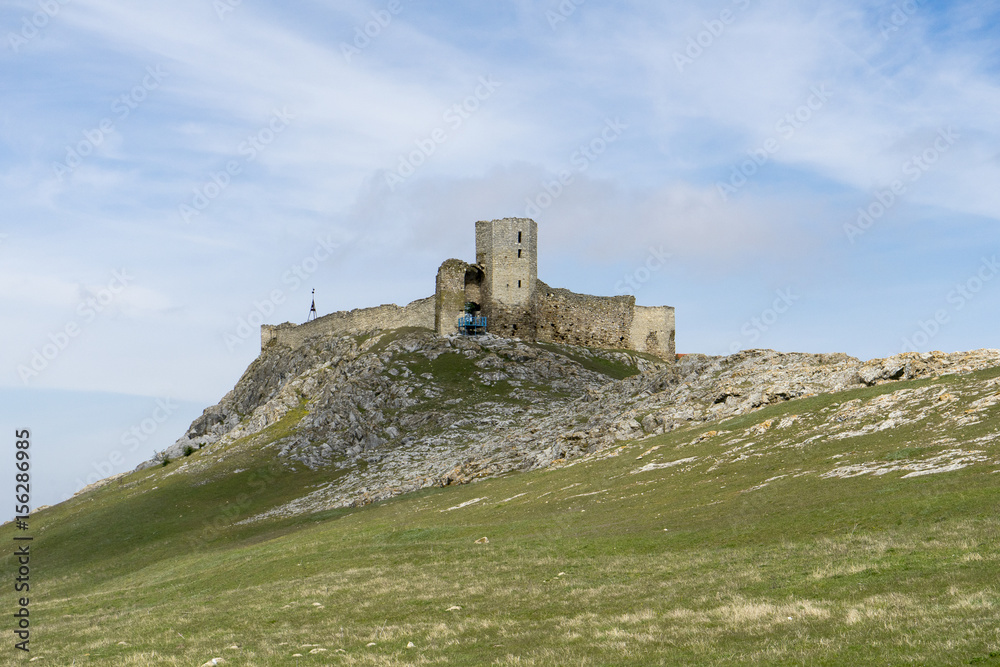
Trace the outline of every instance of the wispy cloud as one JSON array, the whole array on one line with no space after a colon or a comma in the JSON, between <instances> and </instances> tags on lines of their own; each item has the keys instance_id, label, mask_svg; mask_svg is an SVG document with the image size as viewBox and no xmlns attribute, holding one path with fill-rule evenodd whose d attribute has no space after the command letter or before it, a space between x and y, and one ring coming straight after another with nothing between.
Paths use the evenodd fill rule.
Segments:
<instances>
[{"instance_id":1,"label":"wispy cloud","mask_svg":"<svg viewBox=\"0 0 1000 667\"><path fill-rule=\"evenodd\" d=\"M471 256L474 220L522 213L556 182L560 193L539 210L543 278L570 287L612 285L655 244L669 247L673 260L643 291L643 298L678 305L680 346L728 325L727 307L792 283L834 284L843 266L887 265L874 289L859 294L845 284L841 303L860 301L872 312L889 296L921 314L928 303L905 256L940 252L941 275L961 272L1000 215L997 58L995 16L976 3L915 2L916 10L893 17L897 3L838 0L818 6L781 2L579 4L552 27L553 0L433 8L403 1L390 21L379 20L388 3L240 3L221 18L209 3L186 0L140 7L104 0L73 0L31 42L0 54L11 75L0 126L0 188L9 217L0 300L21 309L27 320L74 297L74 285L96 284L111 266L142 266L125 319L149 337L124 348L153 360L147 380L129 380L130 390L152 392L159 376L176 377L176 354L206 361L220 391L252 352L216 355L223 332L324 232L352 238L352 252L325 264L312 278L332 309L429 295L437 262L449 255ZM845 239L842 229L948 127L962 137L906 191L856 248ZM386 188L386 176L441 127L448 134L403 182ZM611 118L629 128L583 168L572 158ZM720 199L717 186L771 140L779 142L730 198ZM890 348L840 320L829 323L848 351L867 353ZM243 149L284 108L295 116L287 129L249 160ZM240 168L187 225L178 214L235 161ZM79 164L59 177L53 170L107 118L114 122ZM446 120L449 111L474 96L484 78L502 83L455 127ZM683 308L715 285L724 290L712 318L685 318ZM379 25L361 53L347 59L343 49L373 20ZM20 1L0 13L12 31L35 5ZM304 306L291 299L273 317L298 320ZM802 116L817 88L830 92L822 107ZM974 345L981 337L950 327L957 344ZM51 373L51 381L85 387L90 380ZM693 40L701 51L680 69L675 54L686 54ZM100 342L98 355L121 355L121 344ZM142 84L151 68L166 73L153 89ZM0 341L30 348L31 333ZM372 266L394 266L393 276L371 270Z\"/></svg>"}]
</instances>

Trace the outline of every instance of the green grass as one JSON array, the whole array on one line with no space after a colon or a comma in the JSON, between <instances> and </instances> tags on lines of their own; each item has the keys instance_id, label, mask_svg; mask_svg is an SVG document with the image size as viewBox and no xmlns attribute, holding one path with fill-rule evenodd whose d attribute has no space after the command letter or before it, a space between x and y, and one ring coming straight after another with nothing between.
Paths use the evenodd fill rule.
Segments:
<instances>
[{"instance_id":1,"label":"green grass","mask_svg":"<svg viewBox=\"0 0 1000 667\"><path fill-rule=\"evenodd\" d=\"M587 370L601 374L613 379L619 380L639 374L640 372L635 366L626 364L606 357L609 352L618 352L634 358L641 358L656 363L663 364L663 360L649 354L628 350L599 350L595 348L585 348L541 342L537 342L530 345L567 357L575 361ZM588 350L591 355L581 354L582 350Z\"/></svg>"},{"instance_id":2,"label":"green grass","mask_svg":"<svg viewBox=\"0 0 1000 667\"><path fill-rule=\"evenodd\" d=\"M418 353L400 353L395 356L395 361L405 367L416 376L420 377L426 374L433 376L434 390L439 394L432 398L424 396L419 404L405 409L405 411L418 412L441 410L449 407L446 402L460 397L466 409L484 401L502 401L515 404L520 402L510 397L511 385L504 380L488 385L474 377L475 372L481 370L475 366L476 359L471 359L458 351L450 351L441 354L432 360Z\"/></svg>"},{"instance_id":3,"label":"green grass","mask_svg":"<svg viewBox=\"0 0 1000 667\"><path fill-rule=\"evenodd\" d=\"M955 411L967 410L973 381L999 376L994 372L886 385L792 401L720 423L691 427L620 446L561 468L506 476L466 486L424 490L375 505L237 526L235 521L284 502L329 479L330 471L290 470L273 462L264 446L290 433L305 411L294 412L222 459L209 449L108 485L34 516L33 655L44 656L43 664L199 665L216 656L239 665L295 664L394 665L695 665L1000 664L1000 619L997 442L981 440L998 432L1000 406L989 407L978 424L952 428L943 408L917 423L840 440L820 438L802 446L802 440L856 398L861 405L904 389L930 388L920 401L945 390L956 394ZM954 471L904 479L900 471L839 479L819 476L842 463L879 462L886 465L931 457L956 444L935 442L937 429L945 428L962 446L988 451L990 461ZM440 355L434 373L458 381L467 369L457 355ZM649 463L663 466L686 458L689 462L637 472ZM799 417L790 427L776 425L791 414Z\"/></svg>"}]
</instances>

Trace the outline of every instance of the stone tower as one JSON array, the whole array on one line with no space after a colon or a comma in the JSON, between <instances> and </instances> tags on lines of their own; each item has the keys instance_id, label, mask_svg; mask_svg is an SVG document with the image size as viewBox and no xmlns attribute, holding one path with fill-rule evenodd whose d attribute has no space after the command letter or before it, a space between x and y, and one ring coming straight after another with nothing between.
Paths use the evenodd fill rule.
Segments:
<instances>
[{"instance_id":1,"label":"stone tower","mask_svg":"<svg viewBox=\"0 0 1000 667\"><path fill-rule=\"evenodd\" d=\"M527 306L534 291L537 278L537 225L533 220L525 218L507 218L498 220L476 222L476 263L483 267L485 275L484 290L494 302L510 307Z\"/></svg>"},{"instance_id":2,"label":"stone tower","mask_svg":"<svg viewBox=\"0 0 1000 667\"><path fill-rule=\"evenodd\" d=\"M509 335L531 335L534 327L530 314L531 304L537 281L537 225L535 221L525 218L506 218L498 220L476 222L476 262L483 270L482 296L484 313L490 318L491 330L499 334L503 332Z\"/></svg>"}]
</instances>

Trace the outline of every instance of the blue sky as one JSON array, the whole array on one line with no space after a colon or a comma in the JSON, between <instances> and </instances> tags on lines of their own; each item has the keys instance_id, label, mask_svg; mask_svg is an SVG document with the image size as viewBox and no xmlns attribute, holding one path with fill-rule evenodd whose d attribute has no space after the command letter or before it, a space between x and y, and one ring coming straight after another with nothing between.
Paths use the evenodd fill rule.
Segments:
<instances>
[{"instance_id":1,"label":"blue sky","mask_svg":"<svg viewBox=\"0 0 1000 667\"><path fill-rule=\"evenodd\" d=\"M63 499L114 457L113 473L128 469L176 440L191 419L229 390L259 351L257 322L303 321L314 287L320 312L413 300L433 293L435 268L447 257L474 258L474 221L530 214L539 224L539 276L550 284L593 294L634 293L640 304L676 306L678 351L718 354L754 347L878 357L900 352L998 347L1000 172L1000 56L997 5L983 2L601 2L594 0L480 2L367 1L278 3L259 0L176 0L133 5L107 0L16 0L0 5L0 198L0 301L7 323L0 331L5 433L25 424L38 432L37 504ZM162 412L162 400L174 407L137 446L126 435Z\"/></svg>"}]
</instances>

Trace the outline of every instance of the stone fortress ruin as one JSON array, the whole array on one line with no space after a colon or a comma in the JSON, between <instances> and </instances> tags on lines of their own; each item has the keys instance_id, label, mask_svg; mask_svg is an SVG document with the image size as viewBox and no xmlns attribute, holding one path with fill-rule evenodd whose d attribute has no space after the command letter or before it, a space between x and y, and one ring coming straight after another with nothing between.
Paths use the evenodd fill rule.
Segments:
<instances>
[{"instance_id":1,"label":"stone fortress ruin","mask_svg":"<svg viewBox=\"0 0 1000 667\"><path fill-rule=\"evenodd\" d=\"M475 264L449 258L438 269L434 296L417 300L405 306L388 305L332 313L300 325L288 323L261 326L261 348L276 344L297 348L308 338L320 335L339 335L410 326L432 329L441 335L477 330L504 337L609 349L626 349L648 353L667 360L675 358L675 329L674 308L666 306L648 307L636 305L634 295L603 297L578 294L564 289L550 287L537 278L537 223L527 217L476 222L476 259Z\"/></svg>"}]
</instances>

